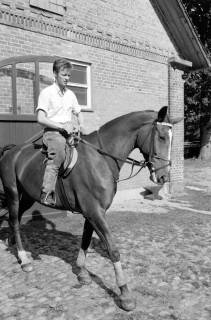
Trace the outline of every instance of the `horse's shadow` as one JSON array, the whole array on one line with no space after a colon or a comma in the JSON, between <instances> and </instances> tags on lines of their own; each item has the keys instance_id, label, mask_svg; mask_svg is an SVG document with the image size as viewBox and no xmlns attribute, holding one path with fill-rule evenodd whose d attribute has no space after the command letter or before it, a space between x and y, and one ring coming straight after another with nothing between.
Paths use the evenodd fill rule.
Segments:
<instances>
[{"instance_id":1,"label":"horse's shadow","mask_svg":"<svg viewBox=\"0 0 211 320\"><path fill-rule=\"evenodd\" d=\"M55 256L63 260L67 263L71 265L73 273L77 276L79 272L79 269L76 264L76 261L81 242L81 236L72 234L71 232L65 232L56 229L56 225L50 220L43 216L40 211L32 211L32 215L31 219L21 226L21 232L24 248L30 253L33 260L41 260L40 256L43 255ZM119 305L118 295L104 284L102 279L97 275L89 271L90 276L93 281L104 290L113 298L117 305ZM95 251L103 257L108 258L108 255L101 241L96 238L92 238L91 249ZM8 226L4 226L4 223L0 228L0 240L5 242L10 234L10 230ZM8 246L8 250L17 257L16 249L12 246ZM78 287L82 286L79 283Z\"/></svg>"}]
</instances>

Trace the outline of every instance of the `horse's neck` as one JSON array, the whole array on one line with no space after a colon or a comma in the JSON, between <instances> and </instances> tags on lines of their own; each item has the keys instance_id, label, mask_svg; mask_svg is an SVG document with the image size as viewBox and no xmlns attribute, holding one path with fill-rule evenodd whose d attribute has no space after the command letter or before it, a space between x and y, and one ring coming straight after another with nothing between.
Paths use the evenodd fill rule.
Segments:
<instances>
[{"instance_id":1,"label":"horse's neck","mask_svg":"<svg viewBox=\"0 0 211 320\"><path fill-rule=\"evenodd\" d=\"M131 130L131 127L123 124L119 129L115 128L105 129L104 128L98 132L98 146L111 155L122 159L125 160L133 149L135 144L137 133L137 129ZM119 165L120 169L124 162L121 162L120 161Z\"/></svg>"},{"instance_id":2,"label":"horse's neck","mask_svg":"<svg viewBox=\"0 0 211 320\"><path fill-rule=\"evenodd\" d=\"M143 112L135 112L130 114L117 118L109 122L103 126L96 132L94 132L87 137L89 141L105 151L105 152L110 154L111 156L115 156L125 161L130 153L135 147L138 133L141 127L152 121L155 116L155 113ZM106 157L106 160L111 163L115 163L112 158ZM124 162L119 161L118 165L119 171L124 163Z\"/></svg>"}]
</instances>

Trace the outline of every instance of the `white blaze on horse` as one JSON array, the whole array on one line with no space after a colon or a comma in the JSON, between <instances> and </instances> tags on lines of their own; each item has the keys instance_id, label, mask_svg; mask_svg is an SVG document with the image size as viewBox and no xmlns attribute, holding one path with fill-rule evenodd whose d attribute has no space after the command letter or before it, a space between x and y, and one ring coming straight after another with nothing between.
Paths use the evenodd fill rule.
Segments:
<instances>
[{"instance_id":1,"label":"white blaze on horse","mask_svg":"<svg viewBox=\"0 0 211 320\"><path fill-rule=\"evenodd\" d=\"M119 297L119 306L125 310L131 310L135 308L135 302L128 288L120 260L120 255L109 226L105 218L105 213L110 206L116 192L120 169L125 162L148 167L153 181L162 184L168 181L170 166L170 156L173 124L179 121L169 119L167 107L163 107L159 112L149 111L134 112L117 118L105 124L97 131L83 137L82 141L77 145L78 155L78 160L70 174L64 177L59 177L56 186L56 208L64 210L72 210L81 213L85 219L81 245L77 261L79 269L78 278L81 283L89 283L91 279L85 265L87 251L94 230L105 245L114 268L116 277L116 281L121 293ZM9 211L9 222L11 229L10 243L16 243L18 256L21 261L21 268L27 272L34 270L32 262L27 256L23 246L19 227L23 213L31 207L35 201L39 202L44 168L44 156L41 150L43 146L36 143L28 143L21 145L15 146L5 152L7 147L1 149L0 172ZM144 155L145 162L140 161L140 164L127 157L135 147Z\"/></svg>"}]
</instances>

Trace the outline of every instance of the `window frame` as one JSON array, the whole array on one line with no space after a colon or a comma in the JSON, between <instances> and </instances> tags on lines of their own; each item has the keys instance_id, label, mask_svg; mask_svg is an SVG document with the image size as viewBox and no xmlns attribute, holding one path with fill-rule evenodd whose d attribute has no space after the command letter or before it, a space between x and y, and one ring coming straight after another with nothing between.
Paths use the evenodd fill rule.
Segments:
<instances>
[{"instance_id":1,"label":"window frame","mask_svg":"<svg viewBox=\"0 0 211 320\"><path fill-rule=\"evenodd\" d=\"M69 59L73 66L76 65L77 65L81 66L86 67L87 83L88 84L83 84L72 82L71 79L68 85L69 85L72 87L78 87L87 89L87 105L80 105L83 111L84 110L90 110L91 108L91 64L86 63L84 62L80 62L76 60L71 60Z\"/></svg>"}]
</instances>

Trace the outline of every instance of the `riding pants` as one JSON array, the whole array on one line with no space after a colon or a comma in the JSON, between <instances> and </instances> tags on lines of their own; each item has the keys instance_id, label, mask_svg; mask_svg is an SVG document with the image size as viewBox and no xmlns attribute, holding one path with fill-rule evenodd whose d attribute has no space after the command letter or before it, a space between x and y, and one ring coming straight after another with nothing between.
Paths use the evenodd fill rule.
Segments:
<instances>
[{"instance_id":1,"label":"riding pants","mask_svg":"<svg viewBox=\"0 0 211 320\"><path fill-rule=\"evenodd\" d=\"M49 193L55 192L55 188L59 170L60 166L61 166L65 159L65 155L66 139L57 131L49 131L47 130L43 135L43 144L46 146L47 150L47 159L45 171L43 179L42 190L42 192Z\"/></svg>"}]
</instances>

